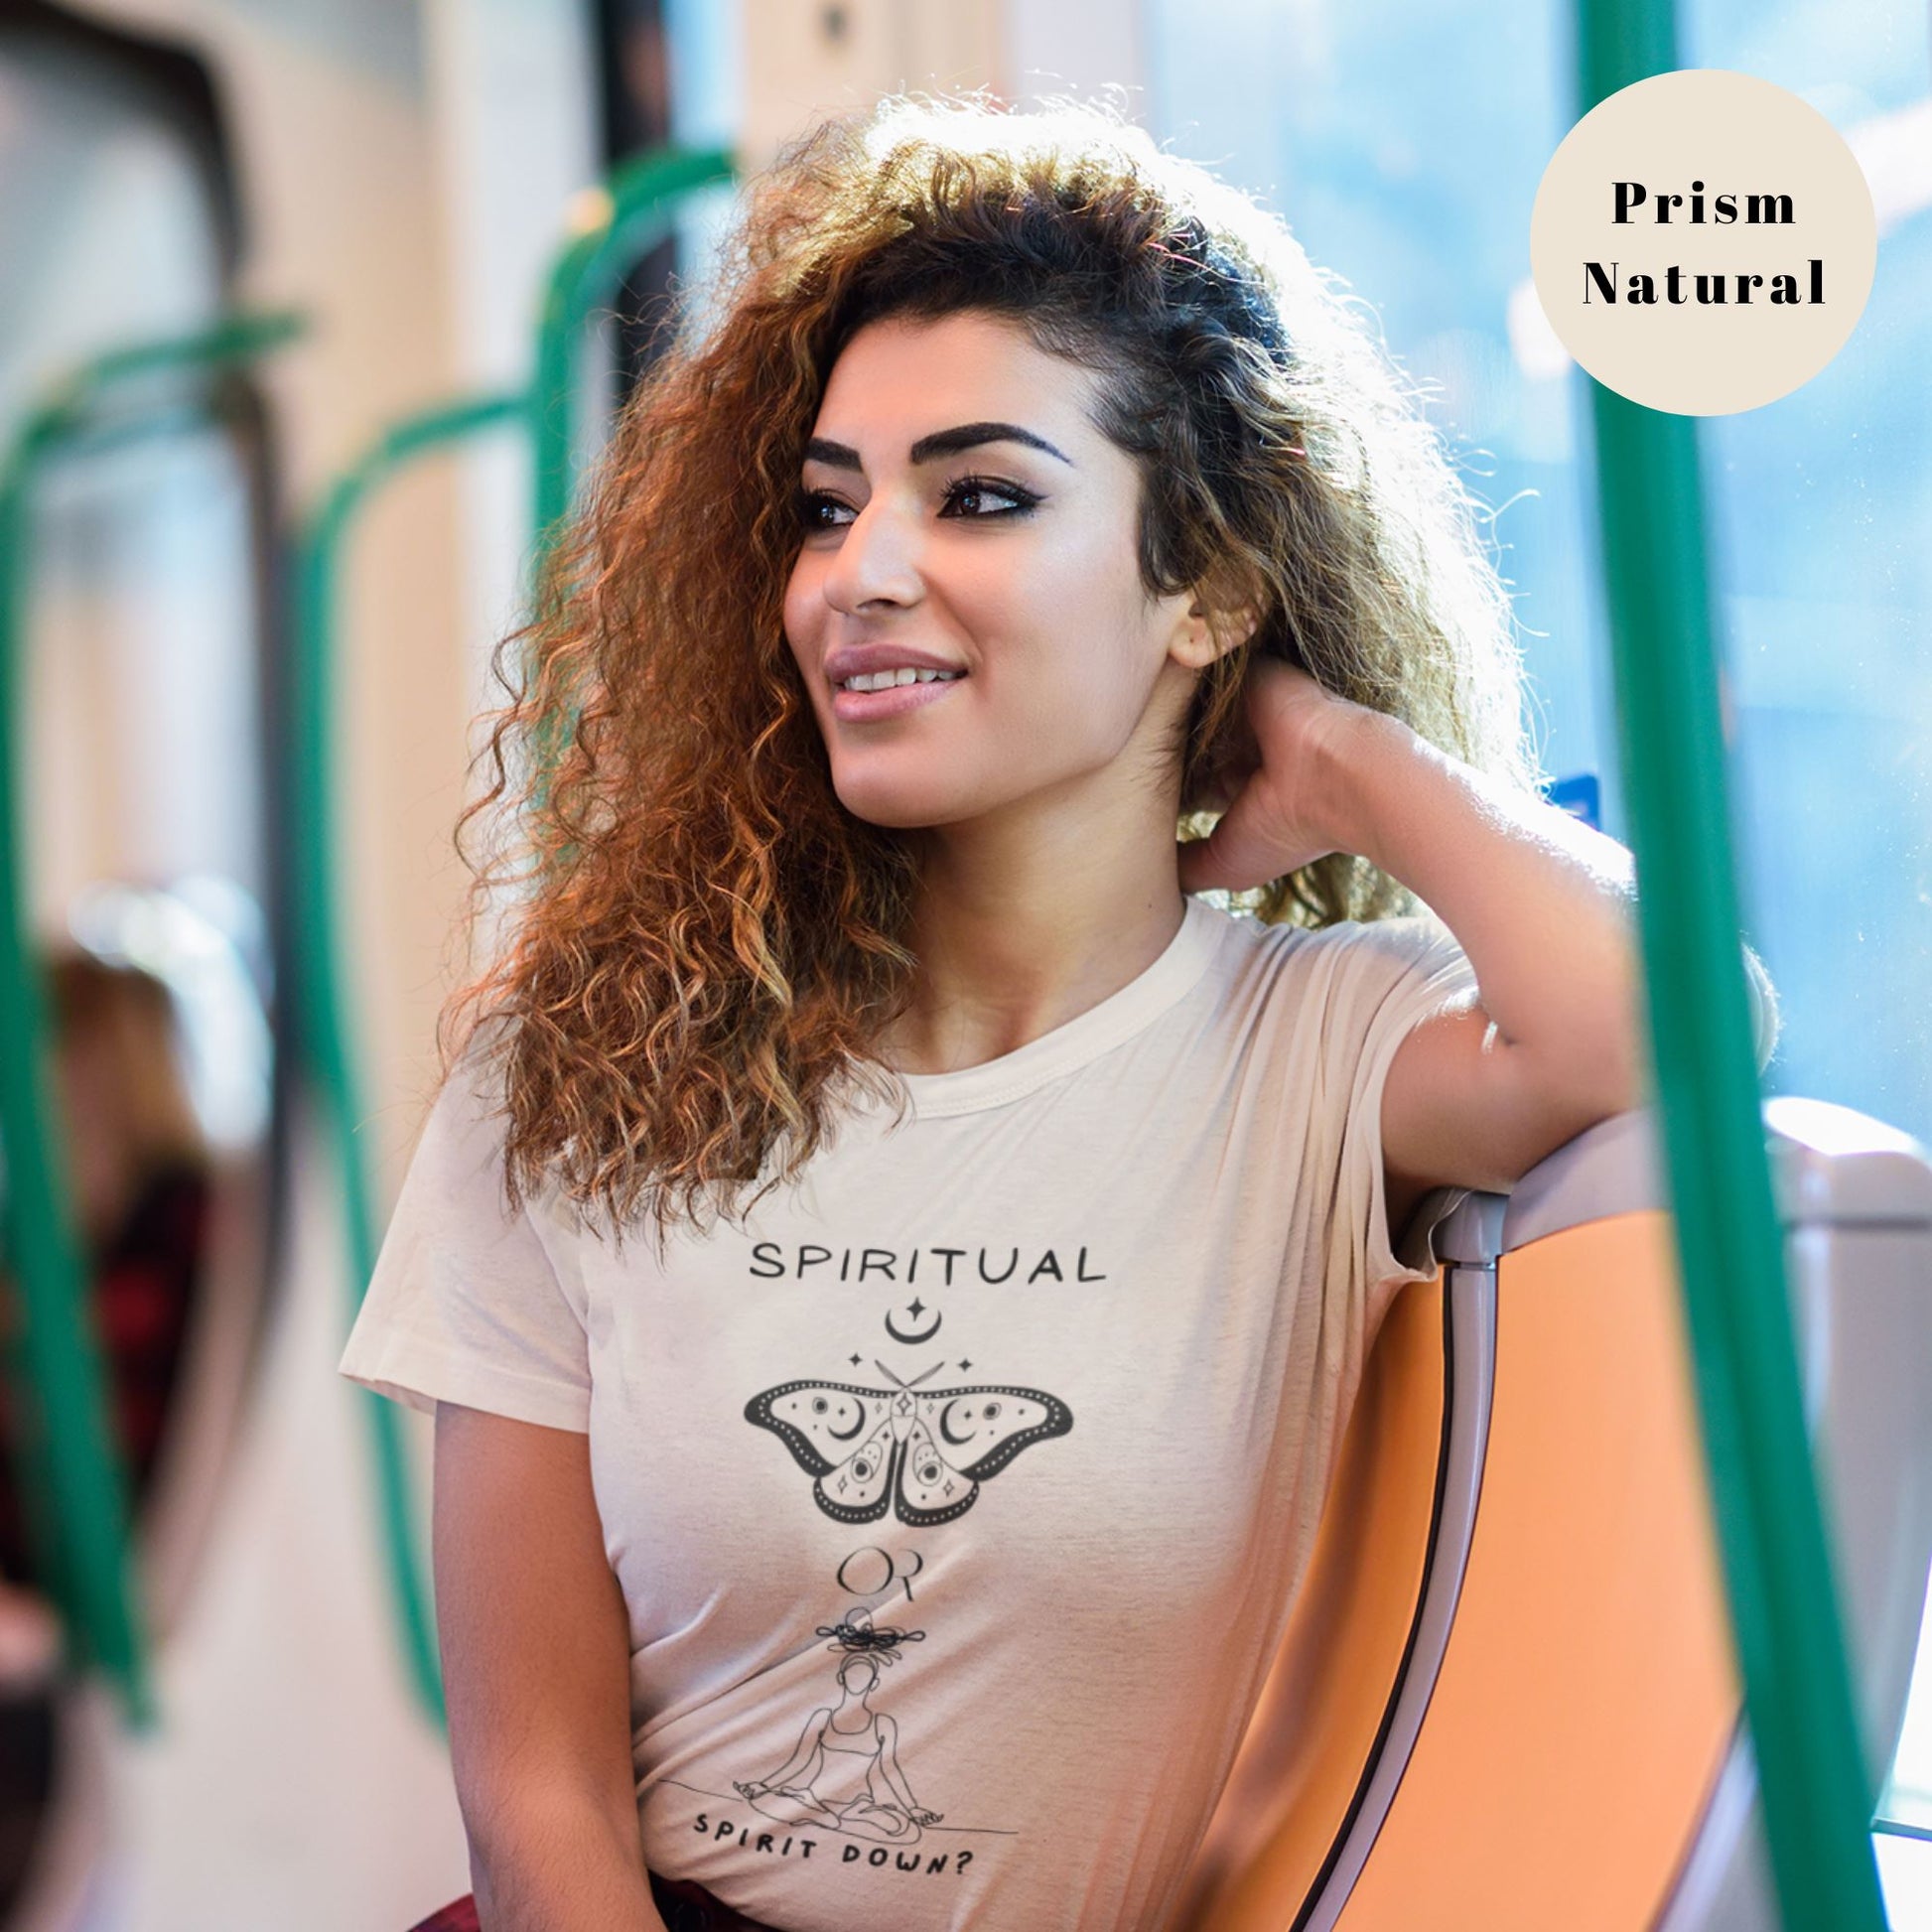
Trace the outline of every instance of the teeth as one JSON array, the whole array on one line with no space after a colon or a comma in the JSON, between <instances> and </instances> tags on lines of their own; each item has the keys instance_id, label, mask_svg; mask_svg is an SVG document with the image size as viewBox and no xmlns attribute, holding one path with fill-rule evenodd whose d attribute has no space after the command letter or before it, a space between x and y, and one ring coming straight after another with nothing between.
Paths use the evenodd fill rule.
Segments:
<instances>
[{"instance_id":1,"label":"teeth","mask_svg":"<svg viewBox=\"0 0 1932 1932\"><path fill-rule=\"evenodd\" d=\"M837 689L853 691L868 691L886 689L914 682L953 681L962 673L902 667L896 670L857 676L840 682Z\"/></svg>"}]
</instances>

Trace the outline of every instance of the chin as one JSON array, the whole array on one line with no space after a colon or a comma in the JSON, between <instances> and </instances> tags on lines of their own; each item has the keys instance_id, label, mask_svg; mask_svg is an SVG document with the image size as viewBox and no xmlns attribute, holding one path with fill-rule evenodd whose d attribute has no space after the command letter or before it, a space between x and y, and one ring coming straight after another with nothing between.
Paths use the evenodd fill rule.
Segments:
<instances>
[{"instance_id":1,"label":"chin","mask_svg":"<svg viewBox=\"0 0 1932 1932\"><path fill-rule=\"evenodd\" d=\"M854 817L883 829L908 831L924 829L949 821L954 814L913 801L890 797L850 797L841 792L841 800Z\"/></svg>"},{"instance_id":2,"label":"chin","mask_svg":"<svg viewBox=\"0 0 1932 1932\"><path fill-rule=\"evenodd\" d=\"M835 764L833 774L834 788L841 802L856 818L883 828L909 831L951 823L973 815L981 807L958 798L950 789L931 782L931 774L906 773L906 782L875 781L864 783L844 783Z\"/></svg>"}]
</instances>

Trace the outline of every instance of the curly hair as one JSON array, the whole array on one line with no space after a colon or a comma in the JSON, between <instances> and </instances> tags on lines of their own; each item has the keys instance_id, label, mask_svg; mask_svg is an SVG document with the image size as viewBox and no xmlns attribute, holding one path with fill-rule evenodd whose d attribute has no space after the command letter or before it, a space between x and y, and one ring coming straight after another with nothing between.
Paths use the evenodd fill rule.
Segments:
<instances>
[{"instance_id":1,"label":"curly hair","mask_svg":"<svg viewBox=\"0 0 1932 1932\"><path fill-rule=\"evenodd\" d=\"M710 328L686 294L552 554L530 621L498 645L494 673L507 696L479 755L493 781L458 820L457 847L472 871L471 947L498 891L517 894L506 941L443 1010L444 1068L470 1049L500 1059L506 1192L513 1202L546 1184L621 1230L648 1213L661 1240L674 1219L791 1179L832 1134L847 1082L906 1101L871 1042L908 1007L919 963L907 943L918 878L906 841L845 809L782 621L783 593L802 538L798 499L804 447L841 346L868 321L977 312L1020 323L1035 345L1099 374L1098 426L1140 469L1138 569L1150 594L1198 593L1219 642L1260 612L1251 633L1200 673L1178 747L1177 837L1202 834L1255 653L1285 656L1335 694L1393 715L1454 757L1530 790L1543 778L1523 722L1523 674L1508 596L1479 538L1475 505L1386 350L1274 213L1154 141L1111 105L1059 98L1023 113L978 95L903 94L813 126L746 187L710 290ZM1216 896L1264 920L1318 926L1417 910L1407 889L1360 857L1335 853L1253 891ZM481 863L470 860L465 828L488 811L501 836Z\"/></svg>"}]
</instances>

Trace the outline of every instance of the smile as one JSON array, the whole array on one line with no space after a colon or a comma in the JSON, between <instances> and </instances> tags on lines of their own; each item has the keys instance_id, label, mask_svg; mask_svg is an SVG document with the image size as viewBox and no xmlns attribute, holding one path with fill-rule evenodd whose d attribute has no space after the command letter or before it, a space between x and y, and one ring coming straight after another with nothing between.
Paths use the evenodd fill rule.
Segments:
<instances>
[{"instance_id":1,"label":"smile","mask_svg":"<svg viewBox=\"0 0 1932 1932\"><path fill-rule=\"evenodd\" d=\"M965 673L954 677L937 677L923 681L910 681L875 690L861 691L834 687L834 715L842 722L871 722L887 719L937 702L958 684L966 681Z\"/></svg>"}]
</instances>

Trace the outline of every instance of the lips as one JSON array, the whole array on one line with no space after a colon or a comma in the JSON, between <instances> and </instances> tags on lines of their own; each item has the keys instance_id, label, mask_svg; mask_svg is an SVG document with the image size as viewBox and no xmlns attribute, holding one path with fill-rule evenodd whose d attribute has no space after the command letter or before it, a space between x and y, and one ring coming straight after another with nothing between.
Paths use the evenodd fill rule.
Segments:
<instances>
[{"instance_id":1,"label":"lips","mask_svg":"<svg viewBox=\"0 0 1932 1932\"><path fill-rule=\"evenodd\" d=\"M842 722L854 724L892 719L940 701L963 685L969 679L963 674L950 680L938 679L892 686L873 691L848 691L835 688L833 695L834 715Z\"/></svg>"},{"instance_id":2,"label":"lips","mask_svg":"<svg viewBox=\"0 0 1932 1932\"><path fill-rule=\"evenodd\" d=\"M827 653L823 666L824 674L834 686L855 676L904 668L964 672L964 666L928 651L905 644L875 643L863 645L841 645Z\"/></svg>"}]
</instances>

